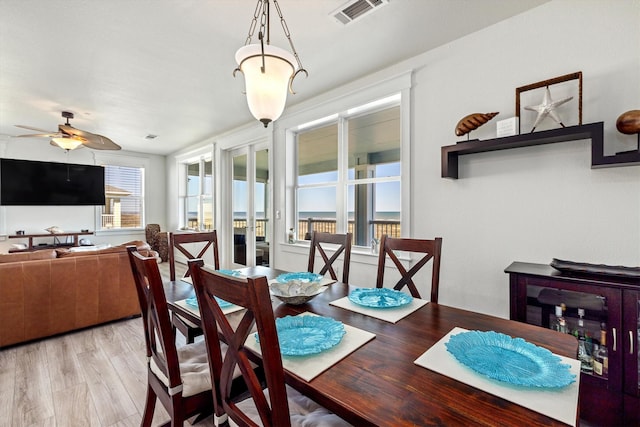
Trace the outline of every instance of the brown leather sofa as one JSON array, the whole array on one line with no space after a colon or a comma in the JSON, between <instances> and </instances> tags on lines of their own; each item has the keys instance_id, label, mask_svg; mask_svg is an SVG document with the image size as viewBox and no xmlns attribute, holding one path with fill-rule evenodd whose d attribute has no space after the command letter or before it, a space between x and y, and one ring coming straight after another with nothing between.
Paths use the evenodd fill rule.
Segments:
<instances>
[{"instance_id":1,"label":"brown leather sofa","mask_svg":"<svg viewBox=\"0 0 640 427\"><path fill-rule=\"evenodd\" d=\"M138 299L126 249L127 244L136 244L143 253L149 250L149 246L142 242L130 242L119 246L99 250L76 252L63 249L5 254L0 254L0 347L25 342L140 314Z\"/></svg>"}]
</instances>

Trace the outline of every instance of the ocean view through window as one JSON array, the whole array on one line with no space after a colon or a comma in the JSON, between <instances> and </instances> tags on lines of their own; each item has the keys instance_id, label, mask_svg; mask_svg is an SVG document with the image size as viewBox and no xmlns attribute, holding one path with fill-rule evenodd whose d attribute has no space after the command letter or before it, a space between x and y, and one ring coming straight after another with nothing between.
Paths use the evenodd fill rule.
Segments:
<instances>
[{"instance_id":1,"label":"ocean view through window","mask_svg":"<svg viewBox=\"0 0 640 427\"><path fill-rule=\"evenodd\" d=\"M312 231L335 233L352 232L354 237L353 245L368 246L385 234L395 237L401 236L401 172L400 95L387 98L385 102L376 102L374 107L369 108L363 107L357 108L357 114L338 114L334 120L316 127L302 130L296 133L297 172L295 190L295 231L298 240L309 240Z\"/></svg>"}]
</instances>

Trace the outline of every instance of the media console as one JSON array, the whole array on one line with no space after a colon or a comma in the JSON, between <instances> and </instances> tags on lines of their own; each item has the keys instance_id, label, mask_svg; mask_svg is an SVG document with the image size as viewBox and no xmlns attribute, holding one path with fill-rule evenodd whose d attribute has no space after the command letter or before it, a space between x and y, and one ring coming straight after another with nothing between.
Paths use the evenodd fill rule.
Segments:
<instances>
[{"instance_id":1,"label":"media console","mask_svg":"<svg viewBox=\"0 0 640 427\"><path fill-rule=\"evenodd\" d=\"M79 236L88 235L94 235L90 230L85 232L76 232L54 233L32 234L21 234L9 235L8 238L13 239L22 239L27 238L28 240L27 248L23 249L10 249L9 252L25 252L43 249L48 249L62 247L79 246ZM51 244L38 244L34 245L33 240L35 238L54 238L54 242ZM73 237L73 243L60 242L59 237Z\"/></svg>"}]
</instances>

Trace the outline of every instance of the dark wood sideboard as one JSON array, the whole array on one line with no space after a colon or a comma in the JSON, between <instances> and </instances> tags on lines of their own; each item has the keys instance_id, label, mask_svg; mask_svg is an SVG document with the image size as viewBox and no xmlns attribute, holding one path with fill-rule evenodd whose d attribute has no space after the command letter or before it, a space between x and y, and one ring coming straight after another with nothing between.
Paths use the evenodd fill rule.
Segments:
<instances>
[{"instance_id":1,"label":"dark wood sideboard","mask_svg":"<svg viewBox=\"0 0 640 427\"><path fill-rule=\"evenodd\" d=\"M24 249L17 249L13 248L8 251L11 252L22 252L63 247L79 246L79 236L90 235L95 234L91 231L85 231L81 232L46 233L40 234L20 234L8 235L9 239L28 239L27 247ZM53 242L46 243L42 243L34 245L34 238L42 238L53 239ZM73 242L69 242L67 238L71 238Z\"/></svg>"},{"instance_id":2,"label":"dark wood sideboard","mask_svg":"<svg viewBox=\"0 0 640 427\"><path fill-rule=\"evenodd\" d=\"M580 418L596 425L608 426L621 425L640 425L640 403L639 352L638 347L640 335L640 277L594 273L560 272L549 265L515 262L504 270L509 274L510 288L510 319L553 328L555 320L554 307L564 302L566 306L565 316L570 331L577 326L579 307L585 311L583 324L595 341L602 326L606 331L606 343L609 353L609 374L604 377L585 372L581 372L580 407Z\"/></svg>"}]
</instances>

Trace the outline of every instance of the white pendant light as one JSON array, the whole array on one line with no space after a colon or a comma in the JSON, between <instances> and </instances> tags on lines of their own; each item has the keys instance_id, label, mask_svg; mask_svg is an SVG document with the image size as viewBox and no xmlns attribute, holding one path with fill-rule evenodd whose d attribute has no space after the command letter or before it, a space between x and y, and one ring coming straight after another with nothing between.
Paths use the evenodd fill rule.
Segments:
<instances>
[{"instance_id":1,"label":"white pendant light","mask_svg":"<svg viewBox=\"0 0 640 427\"><path fill-rule=\"evenodd\" d=\"M234 71L234 77L237 71L243 72L245 80L245 90L250 111L254 117L263 123L266 128L269 123L278 119L284 111L288 91L293 94L292 85L293 80L300 71L308 74L301 64L292 42L285 22L279 7L277 0L273 0L285 33L291 47L293 54L288 51L269 44L269 0L258 0L246 44L237 51L235 58L238 66ZM258 17L262 17L259 32L259 44L250 44L257 22Z\"/></svg>"}]
</instances>

